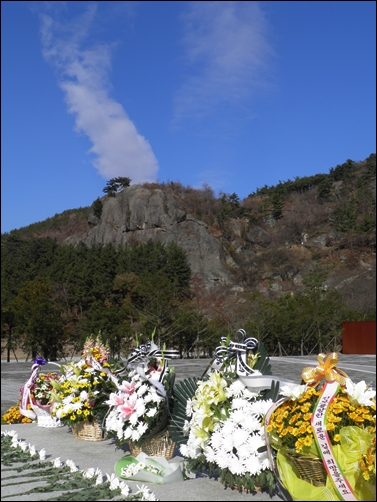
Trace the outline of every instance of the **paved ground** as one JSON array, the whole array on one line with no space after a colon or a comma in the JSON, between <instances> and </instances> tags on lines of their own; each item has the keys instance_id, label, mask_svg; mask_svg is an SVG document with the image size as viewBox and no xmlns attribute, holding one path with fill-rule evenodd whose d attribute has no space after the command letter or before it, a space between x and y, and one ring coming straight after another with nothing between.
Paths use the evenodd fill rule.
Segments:
<instances>
[{"instance_id":1,"label":"paved ground","mask_svg":"<svg viewBox=\"0 0 377 502\"><path fill-rule=\"evenodd\" d=\"M2 429L12 429L17 430L19 439L23 439L35 446L37 450L45 448L50 458L60 457L62 461L72 459L82 469L90 467L98 467L105 473L113 474L115 463L126 454L126 448L116 449L113 440L92 443L75 440L68 427L53 429L40 428L35 424L2 425ZM199 477L185 481L166 485L149 485L160 501L177 501L190 500L194 501L241 500L290 500L276 494L271 497L267 493L245 494L224 488L218 481L204 477ZM31 363L1 362L1 413L17 402L19 395L19 389L24 384L30 373ZM338 367L344 371L356 382L364 380L376 389L376 355L344 355L340 354ZM296 381L300 384L301 371L304 366L315 366L317 361L315 356L306 356L302 357L271 357L271 363L273 374L281 378ZM174 360L170 365L175 367L178 382L190 376L201 377L210 362L207 358L197 360ZM52 494L33 494L23 497L9 497L9 500L40 500L51 497ZM17 487L2 489L2 497L17 492ZM58 369L55 365L49 364L44 367L44 371L53 371ZM135 487L136 483L129 482L130 487ZM25 491L28 485L22 485Z\"/></svg>"}]
</instances>

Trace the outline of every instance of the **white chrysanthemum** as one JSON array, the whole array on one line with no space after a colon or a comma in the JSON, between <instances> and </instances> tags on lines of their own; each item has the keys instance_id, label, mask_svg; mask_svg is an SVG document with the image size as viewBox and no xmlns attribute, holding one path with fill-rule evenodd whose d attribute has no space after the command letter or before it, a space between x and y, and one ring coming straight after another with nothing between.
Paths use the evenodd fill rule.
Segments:
<instances>
[{"instance_id":1,"label":"white chrysanthemum","mask_svg":"<svg viewBox=\"0 0 377 502\"><path fill-rule=\"evenodd\" d=\"M260 473L263 469L261 468L263 467L262 462L261 462L259 457L252 455L250 457L245 460L245 464L246 470L250 475L256 475Z\"/></svg>"},{"instance_id":2,"label":"white chrysanthemum","mask_svg":"<svg viewBox=\"0 0 377 502\"><path fill-rule=\"evenodd\" d=\"M233 435L225 435L227 436L223 436L223 443L222 448L229 453L233 451L234 444L234 440Z\"/></svg>"},{"instance_id":3,"label":"white chrysanthemum","mask_svg":"<svg viewBox=\"0 0 377 502\"><path fill-rule=\"evenodd\" d=\"M52 459L53 467L58 467L56 468L62 467L62 463L60 459L60 457L58 457L53 460Z\"/></svg>"},{"instance_id":4,"label":"white chrysanthemum","mask_svg":"<svg viewBox=\"0 0 377 502\"><path fill-rule=\"evenodd\" d=\"M119 486L119 480L115 474L113 473L110 475L106 473L107 480L110 484L110 490L114 490L118 488Z\"/></svg>"},{"instance_id":5,"label":"white chrysanthemum","mask_svg":"<svg viewBox=\"0 0 377 502\"><path fill-rule=\"evenodd\" d=\"M245 389L245 385L243 383L240 379L237 379L228 387L229 397L239 397L243 395Z\"/></svg>"},{"instance_id":6,"label":"white chrysanthemum","mask_svg":"<svg viewBox=\"0 0 377 502\"><path fill-rule=\"evenodd\" d=\"M236 475L244 475L246 472L246 468L244 464L239 460L236 457L230 464L229 468L232 473Z\"/></svg>"},{"instance_id":7,"label":"white chrysanthemum","mask_svg":"<svg viewBox=\"0 0 377 502\"><path fill-rule=\"evenodd\" d=\"M247 440L249 436L249 435L248 431L247 431L242 428L238 427L234 429L233 435L233 439L234 447L238 450Z\"/></svg>"},{"instance_id":8,"label":"white chrysanthemum","mask_svg":"<svg viewBox=\"0 0 377 502\"><path fill-rule=\"evenodd\" d=\"M146 384L142 384L137 391L137 395L139 396L143 396L146 392L147 393L149 389L147 385Z\"/></svg>"},{"instance_id":9,"label":"white chrysanthemum","mask_svg":"<svg viewBox=\"0 0 377 502\"><path fill-rule=\"evenodd\" d=\"M185 436L189 435L190 429L190 422L186 420L185 421L183 427L183 433Z\"/></svg>"},{"instance_id":10,"label":"white chrysanthemum","mask_svg":"<svg viewBox=\"0 0 377 502\"><path fill-rule=\"evenodd\" d=\"M131 437L132 441L138 441L138 440L141 436L141 435L137 429L133 429L131 433Z\"/></svg>"},{"instance_id":11,"label":"white chrysanthemum","mask_svg":"<svg viewBox=\"0 0 377 502\"><path fill-rule=\"evenodd\" d=\"M154 493L152 493L148 487L143 485L140 488L137 484L138 491L134 493L136 494L134 495L141 494L141 500L150 501L156 501L157 499Z\"/></svg>"},{"instance_id":12,"label":"white chrysanthemum","mask_svg":"<svg viewBox=\"0 0 377 502\"><path fill-rule=\"evenodd\" d=\"M243 396L246 399L255 399L260 396L260 394L259 392L246 387L244 391Z\"/></svg>"},{"instance_id":13,"label":"white chrysanthemum","mask_svg":"<svg viewBox=\"0 0 377 502\"><path fill-rule=\"evenodd\" d=\"M152 394L148 393L143 396L144 402L146 404L147 404L153 400Z\"/></svg>"},{"instance_id":14,"label":"white chrysanthemum","mask_svg":"<svg viewBox=\"0 0 377 502\"><path fill-rule=\"evenodd\" d=\"M120 487L121 493L122 495L127 497L130 493L130 489L128 485L123 481L122 480L119 484L119 489Z\"/></svg>"},{"instance_id":15,"label":"white chrysanthemum","mask_svg":"<svg viewBox=\"0 0 377 502\"><path fill-rule=\"evenodd\" d=\"M74 397L74 395L73 394L69 394L69 395L65 397L62 401L63 404L66 405L71 403Z\"/></svg>"},{"instance_id":16,"label":"white chrysanthemum","mask_svg":"<svg viewBox=\"0 0 377 502\"><path fill-rule=\"evenodd\" d=\"M94 477L95 473L95 469L93 468L88 468L82 471L82 476L85 478L90 479Z\"/></svg>"},{"instance_id":17,"label":"white chrysanthemum","mask_svg":"<svg viewBox=\"0 0 377 502\"><path fill-rule=\"evenodd\" d=\"M70 472L77 472L78 470L78 469L73 461L68 459L69 460L66 460L65 464L70 468Z\"/></svg>"},{"instance_id":18,"label":"white chrysanthemum","mask_svg":"<svg viewBox=\"0 0 377 502\"><path fill-rule=\"evenodd\" d=\"M264 416L270 408L274 402L270 399L266 400L258 400L252 403L251 404L251 413L256 414L254 415Z\"/></svg>"},{"instance_id":19,"label":"white chrysanthemum","mask_svg":"<svg viewBox=\"0 0 377 502\"><path fill-rule=\"evenodd\" d=\"M135 426L138 422L138 418L139 418L137 414L135 413L133 413L129 418L129 422L131 426Z\"/></svg>"},{"instance_id":20,"label":"white chrysanthemum","mask_svg":"<svg viewBox=\"0 0 377 502\"><path fill-rule=\"evenodd\" d=\"M76 411L80 409L82 409L83 405L84 404L80 401L76 402L71 404L73 410Z\"/></svg>"},{"instance_id":21,"label":"white chrysanthemum","mask_svg":"<svg viewBox=\"0 0 377 502\"><path fill-rule=\"evenodd\" d=\"M141 417L145 414L146 410L145 405L143 400L140 399L136 401L136 405L134 411L134 413L138 416L136 417Z\"/></svg>"},{"instance_id":22,"label":"white chrysanthemum","mask_svg":"<svg viewBox=\"0 0 377 502\"><path fill-rule=\"evenodd\" d=\"M149 417L151 417L155 416L158 410L156 409L158 408L151 408L151 409L147 411L146 415Z\"/></svg>"},{"instance_id":23,"label":"white chrysanthemum","mask_svg":"<svg viewBox=\"0 0 377 502\"><path fill-rule=\"evenodd\" d=\"M223 437L221 433L220 431L220 433L216 433L212 434L210 444L214 450L218 450L222 448L223 442Z\"/></svg>"},{"instance_id":24,"label":"white chrysanthemum","mask_svg":"<svg viewBox=\"0 0 377 502\"><path fill-rule=\"evenodd\" d=\"M80 397L81 401L86 401L88 397L88 392L84 390L80 392Z\"/></svg>"},{"instance_id":25,"label":"white chrysanthemum","mask_svg":"<svg viewBox=\"0 0 377 502\"><path fill-rule=\"evenodd\" d=\"M137 430L140 435L140 437L146 432L148 428L148 423L147 425L144 421L143 423L138 424Z\"/></svg>"}]
</instances>

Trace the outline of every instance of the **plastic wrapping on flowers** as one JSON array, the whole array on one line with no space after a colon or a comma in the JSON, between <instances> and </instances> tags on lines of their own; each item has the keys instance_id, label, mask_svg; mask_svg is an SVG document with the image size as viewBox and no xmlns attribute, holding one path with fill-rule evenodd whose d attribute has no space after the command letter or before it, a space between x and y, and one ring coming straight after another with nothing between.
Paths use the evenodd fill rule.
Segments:
<instances>
[{"instance_id":1,"label":"plastic wrapping on flowers","mask_svg":"<svg viewBox=\"0 0 377 502\"><path fill-rule=\"evenodd\" d=\"M276 453L276 462L279 478L294 500L344 500L345 493L349 496L348 500L375 500L376 472L375 448L376 436L376 423L375 412L376 408L375 391L367 386L365 382L360 382L356 385L342 374L336 375L336 369L329 375L324 385L320 381L321 376L315 381L309 381L309 385L301 385L294 388L283 389L286 399L273 410L266 425L269 443ZM292 461L292 457L304 462L307 457L317 459L323 467L324 480L315 486L304 479L297 464ZM335 390L319 413L318 406L328 384L335 382ZM316 433L315 428L320 426L317 416L323 419L324 429ZM319 370L317 375L325 374ZM339 381L337 388L335 378ZM319 359L325 360L320 354Z\"/></svg>"}]
</instances>

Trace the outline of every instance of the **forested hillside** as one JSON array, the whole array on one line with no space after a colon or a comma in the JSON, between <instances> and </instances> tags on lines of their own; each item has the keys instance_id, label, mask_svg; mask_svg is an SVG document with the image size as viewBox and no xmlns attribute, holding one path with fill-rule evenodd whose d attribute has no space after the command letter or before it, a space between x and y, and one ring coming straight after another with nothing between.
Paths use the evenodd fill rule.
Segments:
<instances>
[{"instance_id":1,"label":"forested hillside","mask_svg":"<svg viewBox=\"0 0 377 502\"><path fill-rule=\"evenodd\" d=\"M176 182L144 185L139 189L125 186L117 193L104 189L106 196L96 198L91 207L68 210L47 220L2 235L2 349L11 355L14 348L21 347L28 353L54 359L69 351L79 351L86 335L100 331L109 344L113 353L128 352L137 335L140 341L147 340L155 327L159 343L180 349L182 356L210 355L220 337L243 326L248 335L263 340L270 353L303 354L326 349L339 350L341 341L341 323L345 321L375 319L375 153L362 162L347 161L323 174L280 182L275 186L260 188L243 200L235 194L221 194L216 198L211 188L193 189ZM124 203L135 205L141 193L161 202L162 214L158 215L154 205L150 212L155 220L150 226L144 213L142 223L132 223L132 213L126 217L122 231L120 221L111 219ZM206 252L195 253L193 230L197 231ZM126 241L113 240L114 231ZM215 272L224 279L213 281ZM203 271L211 268L208 279ZM138 202L144 208L147 198Z\"/></svg>"}]
</instances>

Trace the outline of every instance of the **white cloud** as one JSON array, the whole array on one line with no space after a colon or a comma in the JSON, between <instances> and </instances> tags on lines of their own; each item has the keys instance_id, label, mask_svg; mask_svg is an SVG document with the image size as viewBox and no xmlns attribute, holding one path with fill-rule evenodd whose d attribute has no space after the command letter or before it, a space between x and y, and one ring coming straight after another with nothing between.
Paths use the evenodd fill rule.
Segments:
<instances>
[{"instance_id":1,"label":"white cloud","mask_svg":"<svg viewBox=\"0 0 377 502\"><path fill-rule=\"evenodd\" d=\"M157 160L148 141L141 136L121 105L109 97L110 85L108 79L108 73L111 67L111 46L99 45L87 49L83 47L96 14L96 6L91 4L83 14L68 24L60 24L45 13L41 15L41 34L44 57L55 65L58 71L59 84L63 91L69 112L75 116L75 130L86 134L93 145L88 152L95 155L93 164L100 174L106 179L119 176L129 176L133 183L156 180L158 169Z\"/></svg>"},{"instance_id":2,"label":"white cloud","mask_svg":"<svg viewBox=\"0 0 377 502\"><path fill-rule=\"evenodd\" d=\"M182 17L185 27L185 35L183 39L189 66L195 73L188 77L176 95L174 119L177 122L188 117L203 117L224 106L242 105L261 88L266 85L265 74L269 67L269 60L273 51L267 39L268 26L258 2L230 1L201 1L189 3L188 10Z\"/></svg>"}]
</instances>

